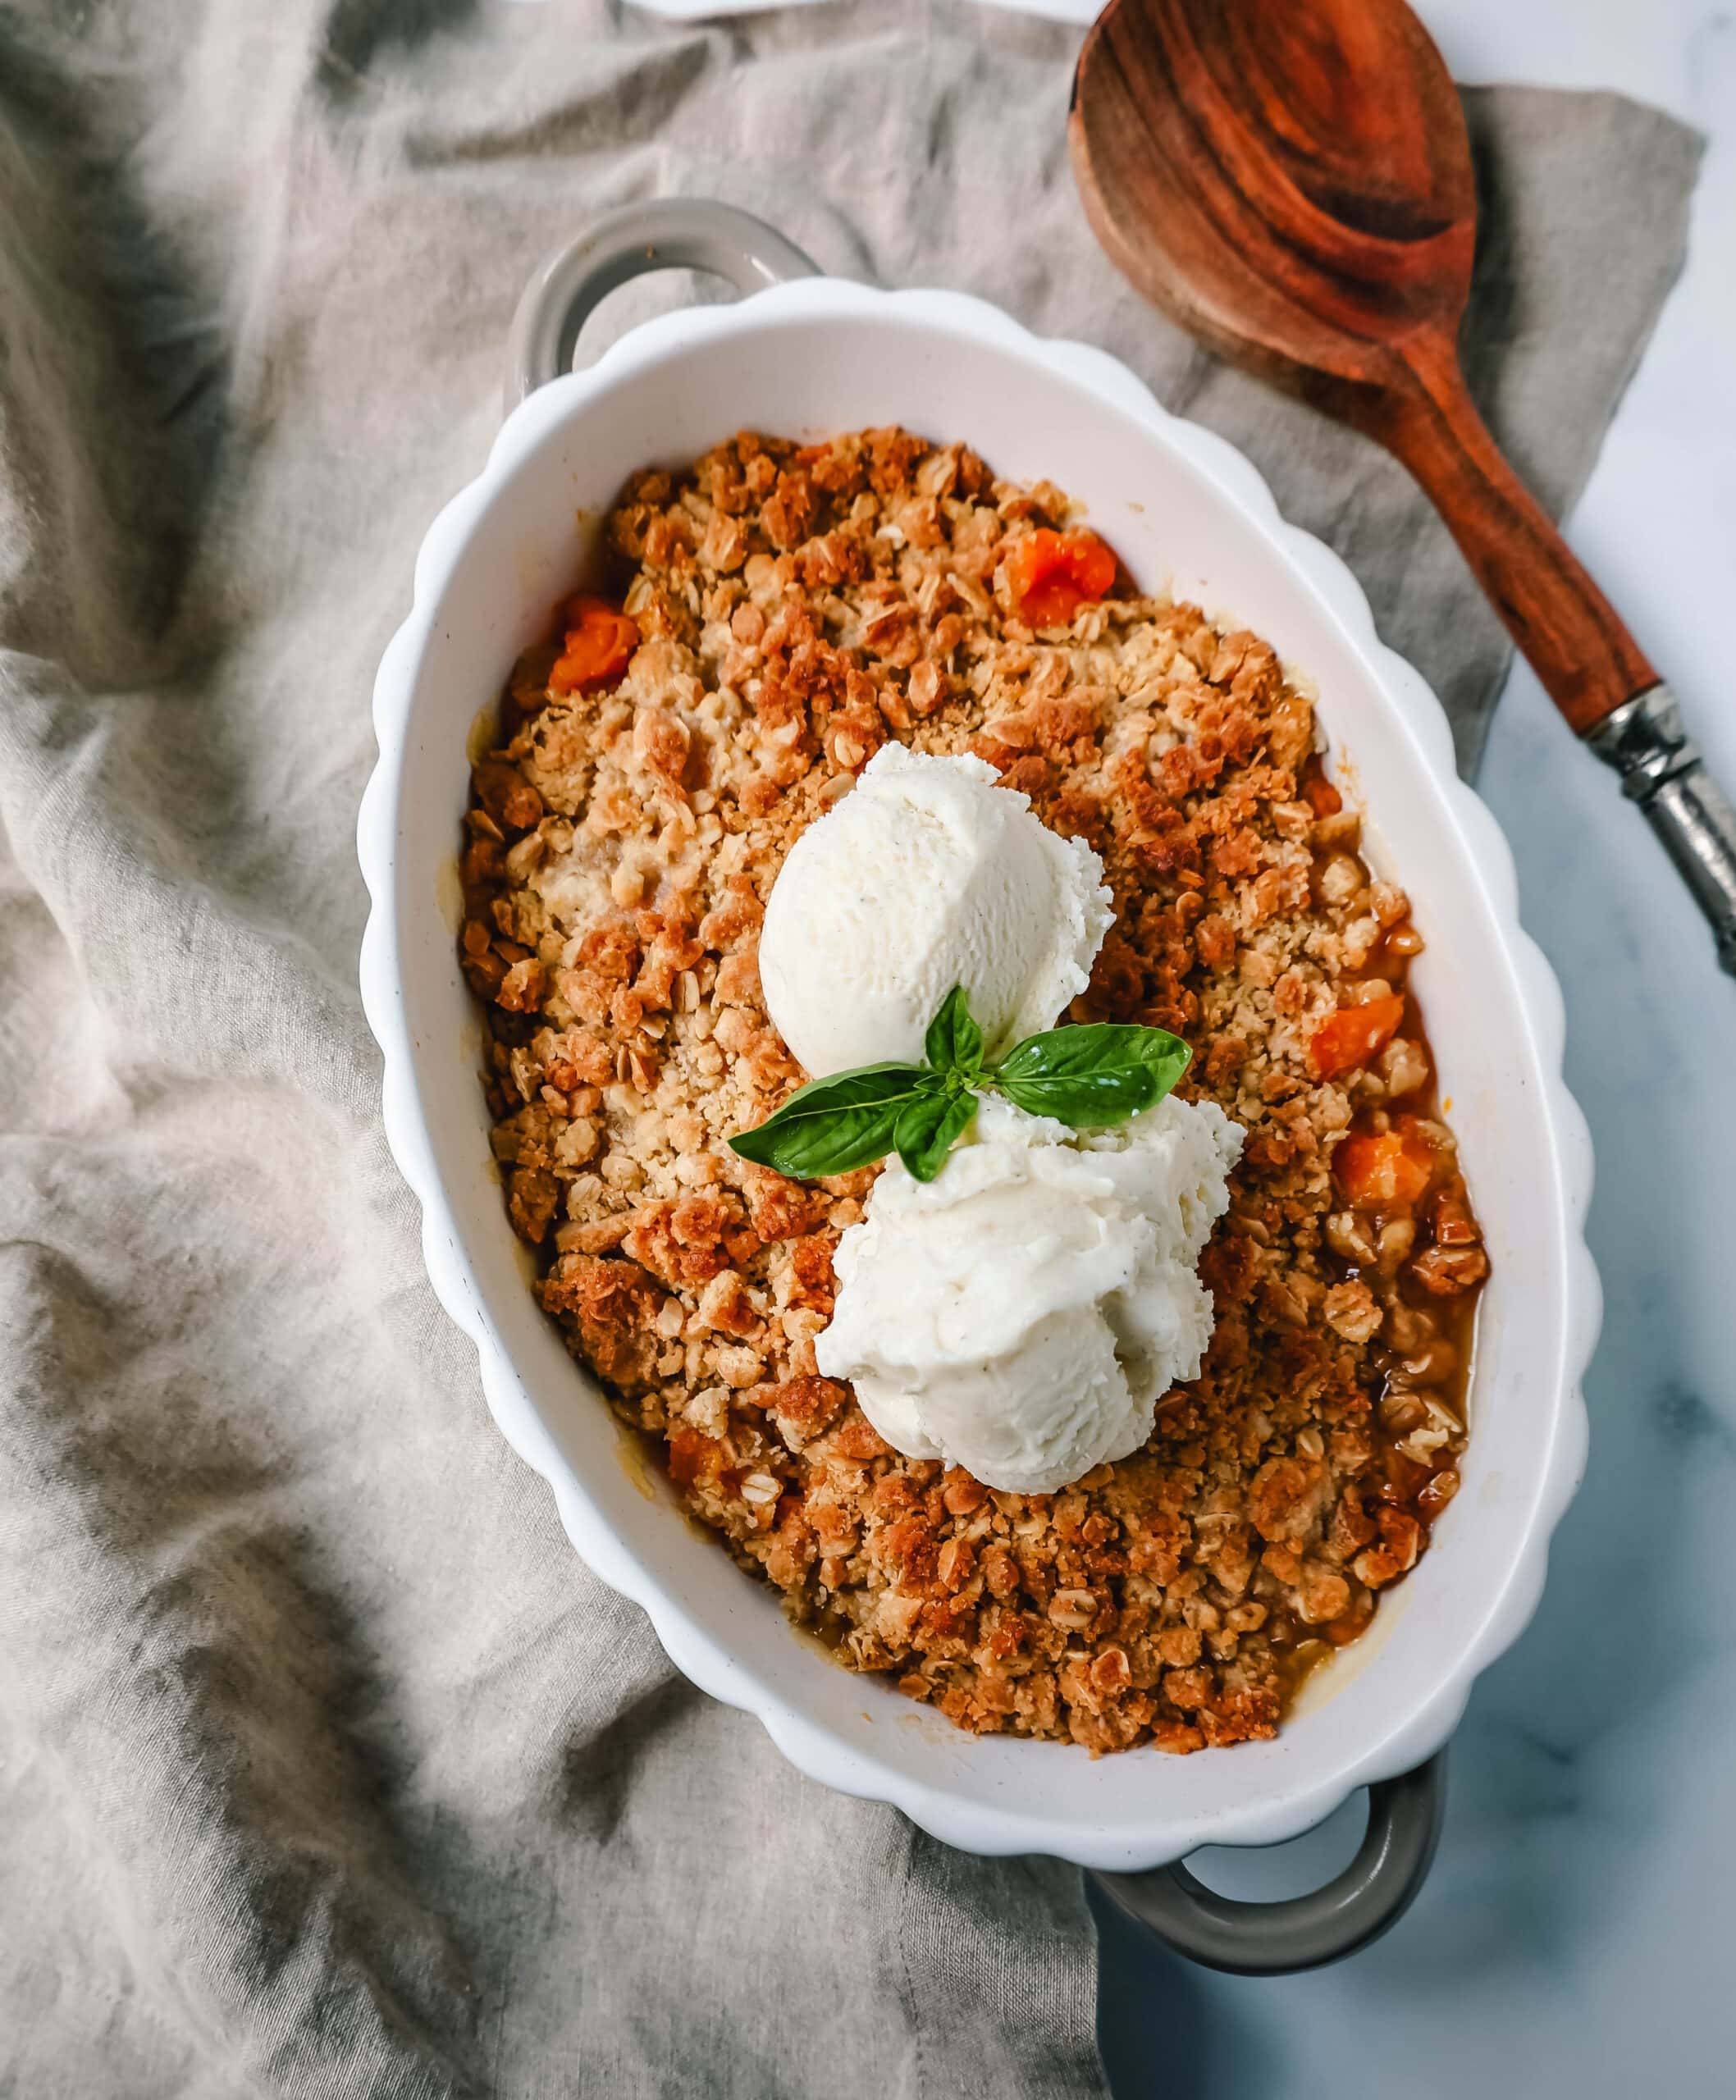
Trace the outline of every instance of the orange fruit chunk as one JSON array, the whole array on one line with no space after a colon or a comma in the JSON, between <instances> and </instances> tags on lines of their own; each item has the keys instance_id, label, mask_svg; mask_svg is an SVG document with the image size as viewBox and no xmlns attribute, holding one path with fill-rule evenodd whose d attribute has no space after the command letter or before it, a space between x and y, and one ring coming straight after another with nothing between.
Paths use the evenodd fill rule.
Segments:
<instances>
[{"instance_id":1,"label":"orange fruit chunk","mask_svg":"<svg viewBox=\"0 0 1736 2100\"><path fill-rule=\"evenodd\" d=\"M1101 600L1114 585L1118 564L1112 550L1094 534L1082 532L1064 534L1041 528L1015 543L1006 560L1007 582L1020 615L1027 625L1037 629L1069 625L1080 605Z\"/></svg>"}]
</instances>

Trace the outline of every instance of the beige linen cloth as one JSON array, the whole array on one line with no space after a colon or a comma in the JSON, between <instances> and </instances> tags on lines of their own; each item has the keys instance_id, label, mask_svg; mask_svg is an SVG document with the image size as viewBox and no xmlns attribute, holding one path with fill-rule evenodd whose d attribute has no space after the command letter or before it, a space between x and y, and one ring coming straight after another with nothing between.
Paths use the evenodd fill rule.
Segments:
<instances>
[{"instance_id":1,"label":"beige linen cloth","mask_svg":"<svg viewBox=\"0 0 1736 2100\"><path fill-rule=\"evenodd\" d=\"M1041 330L1094 340L1254 454L1291 514L1334 541L1369 585L1384 631L1434 678L1472 753L1505 652L1446 541L1402 475L1368 447L1212 363L1141 307L1096 252L1068 178L1063 124L1076 32L958 5L825 7L687 27L605 5L467 6L463 0L0 0L0 814L7 842L0 955L0 2093L27 2100L249 2095L1078 2096L1098 2092L1093 1940L1076 1873L1048 1861L975 1860L797 1776L756 1727L678 1680L637 1612L592 1580L484 1413L473 1359L424 1283L413 1208L386 1155L354 973L364 905L351 830L372 753L368 691L429 518L481 463L496 425L505 324L532 260L604 207L658 191L720 195L767 215L834 272L978 291ZM1488 194L1473 377L1522 470L1557 507L1574 491L1679 262L1697 145L1672 122L1615 98L1472 94Z\"/></svg>"}]
</instances>

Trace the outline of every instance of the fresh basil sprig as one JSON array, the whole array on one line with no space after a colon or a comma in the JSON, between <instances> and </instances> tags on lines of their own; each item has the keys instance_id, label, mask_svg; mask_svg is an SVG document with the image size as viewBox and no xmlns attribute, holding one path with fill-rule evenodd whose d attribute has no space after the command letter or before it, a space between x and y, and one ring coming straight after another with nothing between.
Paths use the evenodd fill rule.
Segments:
<instances>
[{"instance_id":1,"label":"fresh basil sprig","mask_svg":"<svg viewBox=\"0 0 1736 2100\"><path fill-rule=\"evenodd\" d=\"M995 1089L1025 1111L1080 1128L1098 1128L1124 1120L1161 1100L1181 1077L1192 1054L1185 1042L1162 1029L1123 1024L1084 1024L1055 1029L1027 1038L995 1065L984 1064L984 1039L962 986L954 986L927 1027L923 1066L883 1063L847 1071L802 1085L765 1123L729 1139L737 1154L793 1178L820 1178L848 1172L896 1152L913 1178L928 1183L939 1172L949 1150L973 1121L979 1093Z\"/></svg>"}]
</instances>

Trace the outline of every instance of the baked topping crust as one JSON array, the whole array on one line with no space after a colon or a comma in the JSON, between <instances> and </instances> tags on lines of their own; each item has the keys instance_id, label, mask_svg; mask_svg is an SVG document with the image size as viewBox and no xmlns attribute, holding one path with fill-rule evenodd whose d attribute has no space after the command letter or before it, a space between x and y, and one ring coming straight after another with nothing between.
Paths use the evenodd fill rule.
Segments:
<instances>
[{"instance_id":1,"label":"baked topping crust","mask_svg":"<svg viewBox=\"0 0 1736 2100\"><path fill-rule=\"evenodd\" d=\"M1456 1481L1471 1307L1487 1267L1405 975L1419 943L1405 896L1358 858L1359 824L1319 770L1313 704L1258 637L1119 588L1033 633L1014 595L1033 534L1065 532L1071 509L1058 489L997 482L975 454L889 428L803 448L744 434L678 476L637 477L608 527L638 645L619 677L579 686L564 629L520 660L502 704L501 744L476 765L464 856L464 967L491 1021L487 1081L511 1221L540 1258L539 1298L627 1420L658 1440L687 1504L852 1667L883 1672L966 1727L1075 1739L1096 1753L1147 1742L1174 1751L1271 1735L1305 1669L1366 1627L1379 1591L1413 1566ZM1117 915L1074 1018L1140 1021L1183 1034L1197 1053L1181 1093L1217 1101L1249 1134L1226 1217L1201 1259L1217 1322L1202 1376L1165 1396L1148 1447L1048 1497L991 1492L962 1472L893 1453L813 1354L833 1303L832 1253L878 1171L800 1185L737 1157L727 1137L764 1119L803 1077L764 1014L756 960L761 911L786 851L885 740L986 758L1052 827L1102 854Z\"/></svg>"}]
</instances>

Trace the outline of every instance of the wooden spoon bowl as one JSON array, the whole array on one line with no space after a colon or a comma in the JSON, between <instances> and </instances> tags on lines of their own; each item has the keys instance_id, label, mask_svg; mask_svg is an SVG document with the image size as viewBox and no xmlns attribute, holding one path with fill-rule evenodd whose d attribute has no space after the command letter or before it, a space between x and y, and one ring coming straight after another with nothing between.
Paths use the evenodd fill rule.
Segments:
<instances>
[{"instance_id":1,"label":"wooden spoon bowl","mask_svg":"<svg viewBox=\"0 0 1736 2100\"><path fill-rule=\"evenodd\" d=\"M1458 94L1431 39L1402 0L1112 0L1087 36L1078 63L1069 128L1073 164L1087 214L1105 250L1141 291L1213 348L1376 438L1405 461L1437 504L1505 623L1575 728L1583 732L1658 679L1635 642L1501 456L1468 395L1455 351L1473 263L1477 202L1469 139Z\"/></svg>"}]
</instances>

